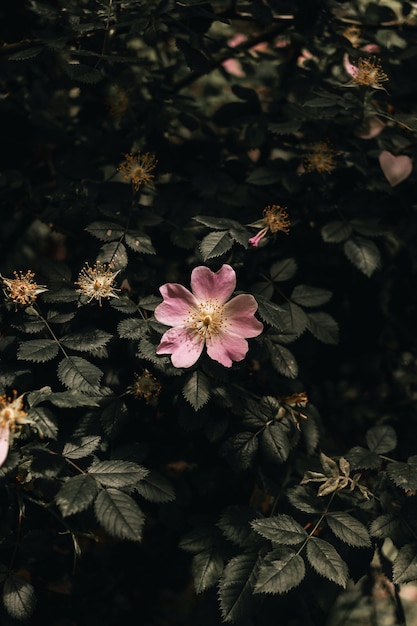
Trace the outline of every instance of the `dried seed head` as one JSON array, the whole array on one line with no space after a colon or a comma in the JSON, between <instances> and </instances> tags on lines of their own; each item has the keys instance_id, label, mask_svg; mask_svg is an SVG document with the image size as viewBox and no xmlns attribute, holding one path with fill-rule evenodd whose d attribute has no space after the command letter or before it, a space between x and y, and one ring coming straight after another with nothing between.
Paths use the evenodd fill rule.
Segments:
<instances>
[{"instance_id":1,"label":"dried seed head","mask_svg":"<svg viewBox=\"0 0 417 626\"><path fill-rule=\"evenodd\" d=\"M4 292L8 299L16 304L27 305L31 305L36 299L38 294L45 292L48 289L43 285L38 285L34 280L35 275L32 271L28 270L25 275L23 272L13 272L15 279L10 279L0 276L5 287Z\"/></svg>"},{"instance_id":2,"label":"dried seed head","mask_svg":"<svg viewBox=\"0 0 417 626\"><path fill-rule=\"evenodd\" d=\"M383 70L379 62L381 60L374 58L363 58L361 57L358 62L358 65L352 76L352 82L355 84L365 86L381 87L382 82L388 81L388 76Z\"/></svg>"},{"instance_id":3,"label":"dried seed head","mask_svg":"<svg viewBox=\"0 0 417 626\"><path fill-rule=\"evenodd\" d=\"M278 205L268 205L263 211L264 219L267 226L271 233L281 231L287 234L289 233L291 223L288 218L288 214L286 209Z\"/></svg>"},{"instance_id":4,"label":"dried seed head","mask_svg":"<svg viewBox=\"0 0 417 626\"><path fill-rule=\"evenodd\" d=\"M149 403L151 399L156 398L160 394L161 388L161 383L145 368L142 374L135 373L134 376L135 379L133 383L128 389L128 393L132 395L137 399L144 399L147 404Z\"/></svg>"},{"instance_id":5,"label":"dried seed head","mask_svg":"<svg viewBox=\"0 0 417 626\"><path fill-rule=\"evenodd\" d=\"M311 145L310 150L304 157L304 166L307 171L316 171L322 174L325 173L331 173L336 167L336 160L335 162L336 153L330 144L326 140L315 144Z\"/></svg>"},{"instance_id":6,"label":"dried seed head","mask_svg":"<svg viewBox=\"0 0 417 626\"><path fill-rule=\"evenodd\" d=\"M135 190L138 191L141 185L149 184L154 177L154 174L150 173L154 170L157 163L156 157L148 152L143 155L139 153L135 155L131 154L125 154L125 161L122 162L118 168L118 171L122 173L125 180L127 180L131 182Z\"/></svg>"},{"instance_id":7,"label":"dried seed head","mask_svg":"<svg viewBox=\"0 0 417 626\"><path fill-rule=\"evenodd\" d=\"M105 298L119 298L115 292L120 291L113 286L114 279L120 271L112 272L110 268L98 261L91 268L87 262L81 271L75 284L79 286L77 292L82 294L88 298L88 303L94 299L98 300L101 307L101 300Z\"/></svg>"}]
</instances>

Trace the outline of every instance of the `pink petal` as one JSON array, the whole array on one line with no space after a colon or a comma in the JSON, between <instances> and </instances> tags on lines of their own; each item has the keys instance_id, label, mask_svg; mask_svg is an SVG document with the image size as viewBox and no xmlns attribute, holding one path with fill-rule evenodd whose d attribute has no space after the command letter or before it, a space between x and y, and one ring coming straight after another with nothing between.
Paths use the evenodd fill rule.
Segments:
<instances>
[{"instance_id":1,"label":"pink petal","mask_svg":"<svg viewBox=\"0 0 417 626\"><path fill-rule=\"evenodd\" d=\"M220 333L217 335L213 335L206 340L207 352L210 357L211 358L226 367L231 367L233 361L239 361L243 360L247 353L248 349L248 343L246 340L231 333Z\"/></svg>"},{"instance_id":2,"label":"pink petal","mask_svg":"<svg viewBox=\"0 0 417 626\"><path fill-rule=\"evenodd\" d=\"M189 313L190 309L198 307L198 302L191 292L181 285L174 283L168 283L160 286L160 291L165 300L155 308L154 315L158 322L172 326L183 325Z\"/></svg>"},{"instance_id":3,"label":"pink petal","mask_svg":"<svg viewBox=\"0 0 417 626\"><path fill-rule=\"evenodd\" d=\"M363 139L371 139L375 137L380 134L385 127L385 123L381 119L376 116L374 116L367 119L362 127L357 134L357 136Z\"/></svg>"},{"instance_id":4,"label":"pink petal","mask_svg":"<svg viewBox=\"0 0 417 626\"><path fill-rule=\"evenodd\" d=\"M224 264L216 273L211 271L207 266L200 266L193 269L191 276L191 287L194 294L198 300L217 299L222 304L229 298L235 289L236 285L236 273L230 265Z\"/></svg>"},{"instance_id":5,"label":"pink petal","mask_svg":"<svg viewBox=\"0 0 417 626\"><path fill-rule=\"evenodd\" d=\"M191 331L186 327L172 328L165 332L157 349L156 354L171 354L172 363L174 367L183 368L189 367L197 361L201 354L204 344L204 338L197 333Z\"/></svg>"},{"instance_id":6,"label":"pink petal","mask_svg":"<svg viewBox=\"0 0 417 626\"><path fill-rule=\"evenodd\" d=\"M358 67L350 63L348 54L346 53L343 58L343 64L345 69L347 73L353 77L357 76L358 71Z\"/></svg>"},{"instance_id":7,"label":"pink petal","mask_svg":"<svg viewBox=\"0 0 417 626\"><path fill-rule=\"evenodd\" d=\"M413 167L411 158L405 155L396 156L387 151L383 151L379 156L379 162L384 175L392 187L396 186L408 178L412 171Z\"/></svg>"},{"instance_id":8,"label":"pink petal","mask_svg":"<svg viewBox=\"0 0 417 626\"><path fill-rule=\"evenodd\" d=\"M225 304L224 309L224 316L227 320L228 328L232 334L245 338L257 337L263 330L263 324L254 317L254 313L257 311L258 305L255 299L252 295L242 294L235 297Z\"/></svg>"},{"instance_id":9,"label":"pink petal","mask_svg":"<svg viewBox=\"0 0 417 626\"><path fill-rule=\"evenodd\" d=\"M0 467L3 465L7 457L9 448L10 431L7 426L2 426L0 429Z\"/></svg>"}]
</instances>

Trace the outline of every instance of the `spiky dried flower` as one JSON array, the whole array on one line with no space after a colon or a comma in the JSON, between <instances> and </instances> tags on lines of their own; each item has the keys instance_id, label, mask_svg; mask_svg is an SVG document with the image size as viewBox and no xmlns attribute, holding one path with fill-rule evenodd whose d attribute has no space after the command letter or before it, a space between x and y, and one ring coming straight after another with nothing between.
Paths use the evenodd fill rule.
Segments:
<instances>
[{"instance_id":1,"label":"spiky dried flower","mask_svg":"<svg viewBox=\"0 0 417 626\"><path fill-rule=\"evenodd\" d=\"M143 398L147 404L154 398L155 398L161 393L161 383L145 368L142 374L134 373L135 380L129 388L127 392L139 400Z\"/></svg>"},{"instance_id":2,"label":"spiky dried flower","mask_svg":"<svg viewBox=\"0 0 417 626\"><path fill-rule=\"evenodd\" d=\"M154 155L148 152L143 154L139 153L135 155L130 153L125 154L125 161L122 162L118 168L118 171L122 173L124 179L130 181L137 192L141 185L149 184L155 176L151 173L156 168L157 161Z\"/></svg>"},{"instance_id":3,"label":"spiky dried flower","mask_svg":"<svg viewBox=\"0 0 417 626\"><path fill-rule=\"evenodd\" d=\"M380 60L375 57L367 58L360 57L357 66L351 66L352 83L357 85L366 86L371 86L375 88L382 88L381 83L389 80L387 75L380 65Z\"/></svg>"},{"instance_id":4,"label":"spiky dried flower","mask_svg":"<svg viewBox=\"0 0 417 626\"><path fill-rule=\"evenodd\" d=\"M304 158L304 166L307 171L316 171L322 174L325 173L330 173L336 168L336 153L328 141L323 141L311 145L309 151Z\"/></svg>"},{"instance_id":5,"label":"spiky dried flower","mask_svg":"<svg viewBox=\"0 0 417 626\"><path fill-rule=\"evenodd\" d=\"M265 236L268 232L275 233L281 231L288 235L291 223L289 219L287 210L279 205L267 205L263 211L263 222L265 225L255 236L249 239L249 242L252 246L257 247L259 243Z\"/></svg>"},{"instance_id":6,"label":"spiky dried flower","mask_svg":"<svg viewBox=\"0 0 417 626\"><path fill-rule=\"evenodd\" d=\"M0 275L1 278L5 287L4 292L7 298L16 304L27 305L33 304L39 294L48 290L45 285L38 285L34 280L35 273L29 270L25 273L21 272L13 272L15 278L13 279L6 278Z\"/></svg>"},{"instance_id":7,"label":"spiky dried flower","mask_svg":"<svg viewBox=\"0 0 417 626\"><path fill-rule=\"evenodd\" d=\"M100 307L102 304L102 299L109 298L119 298L115 292L120 290L115 288L113 284L115 277L119 274L120 270L113 272L110 267L98 261L91 268L87 262L81 271L75 284L80 286L77 292L82 294L88 298L88 302L91 302L93 299L98 300Z\"/></svg>"}]
</instances>

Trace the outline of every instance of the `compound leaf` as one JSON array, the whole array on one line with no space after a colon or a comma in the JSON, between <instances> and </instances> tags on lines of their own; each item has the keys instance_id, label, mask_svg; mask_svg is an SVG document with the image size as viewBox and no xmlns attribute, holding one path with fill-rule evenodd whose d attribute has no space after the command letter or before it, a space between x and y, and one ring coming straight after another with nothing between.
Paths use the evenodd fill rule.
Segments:
<instances>
[{"instance_id":1,"label":"compound leaf","mask_svg":"<svg viewBox=\"0 0 417 626\"><path fill-rule=\"evenodd\" d=\"M327 515L326 518L328 524L333 533L341 540L349 545L357 547L370 547L371 543L368 531L364 524L349 514L344 512L332 512Z\"/></svg>"},{"instance_id":2,"label":"compound leaf","mask_svg":"<svg viewBox=\"0 0 417 626\"><path fill-rule=\"evenodd\" d=\"M275 516L262 519L256 519L251 522L252 528L263 537L277 543L289 545L295 545L300 543L306 538L307 534L303 527L290 516L285 514L281 514Z\"/></svg>"},{"instance_id":3,"label":"compound leaf","mask_svg":"<svg viewBox=\"0 0 417 626\"><path fill-rule=\"evenodd\" d=\"M255 588L255 593L282 594L299 585L305 575L305 563L301 556L289 548L280 548L279 552L276 550L267 557L260 567Z\"/></svg>"},{"instance_id":4,"label":"compound leaf","mask_svg":"<svg viewBox=\"0 0 417 626\"><path fill-rule=\"evenodd\" d=\"M319 538L311 537L307 544L307 557L312 567L321 575L331 581L345 588L348 578L348 569L346 564L331 544Z\"/></svg>"},{"instance_id":5,"label":"compound leaf","mask_svg":"<svg viewBox=\"0 0 417 626\"><path fill-rule=\"evenodd\" d=\"M85 474L72 477L66 482L62 486L55 497L56 502L61 512L64 517L77 513L86 509L93 501L97 493L97 486L93 478Z\"/></svg>"},{"instance_id":6,"label":"compound leaf","mask_svg":"<svg viewBox=\"0 0 417 626\"><path fill-rule=\"evenodd\" d=\"M94 506L96 516L98 521L109 535L121 539L127 539L133 541L140 541L142 537L142 532L145 519L143 514L136 502L128 495L114 488L103 489L96 498Z\"/></svg>"}]
</instances>

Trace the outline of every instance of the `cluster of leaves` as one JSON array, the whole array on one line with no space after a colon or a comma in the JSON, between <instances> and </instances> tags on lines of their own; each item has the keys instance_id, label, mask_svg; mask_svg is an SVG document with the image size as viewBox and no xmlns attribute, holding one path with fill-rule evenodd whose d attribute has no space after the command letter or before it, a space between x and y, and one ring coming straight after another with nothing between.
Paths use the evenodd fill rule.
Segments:
<instances>
[{"instance_id":1,"label":"cluster of leaves","mask_svg":"<svg viewBox=\"0 0 417 626\"><path fill-rule=\"evenodd\" d=\"M155 587L139 601L149 609L148 624L204 623L193 598L188 616L162 615L164 591L186 590L190 571L213 625L225 622L265 625L279 612L284 623L323 624L350 581L369 580L360 593L371 595L377 559L383 577L393 582L398 606L400 585L417 579L417 455L410 433L416 425L416 236L414 155L417 114L413 74L417 58L415 6L403 1L266 0L233 2L112 0L33 0L0 8L1 28L0 133L4 140L0 169L0 198L5 209L1 240L1 276L12 281L13 271L33 270L42 293L26 304L12 298L5 282L0 317L0 396L11 398L14 390L23 397L26 422L11 429L9 455L0 470L2 622L52 623L50 603L79 623L132 623L138 617L137 592L125 580ZM169 281L188 286L192 268L205 264L215 271L225 262L236 270L238 292L254 294L265 332L250 341L247 358L226 369L205 354L189 369L174 368L169 357L155 354L164 327L152 314L161 300L157 287ZM100 299L82 290L81 268L103 268L112 284ZM262 216L265 206L287 207L291 229L273 229ZM152 177L141 180L121 162L153 154ZM372 81L355 82L355 71L365 59ZM132 547L121 567L118 556L125 541ZM248 242L260 228L266 230L257 247ZM180 582L170 561L185 564Z\"/></svg>"}]
</instances>

